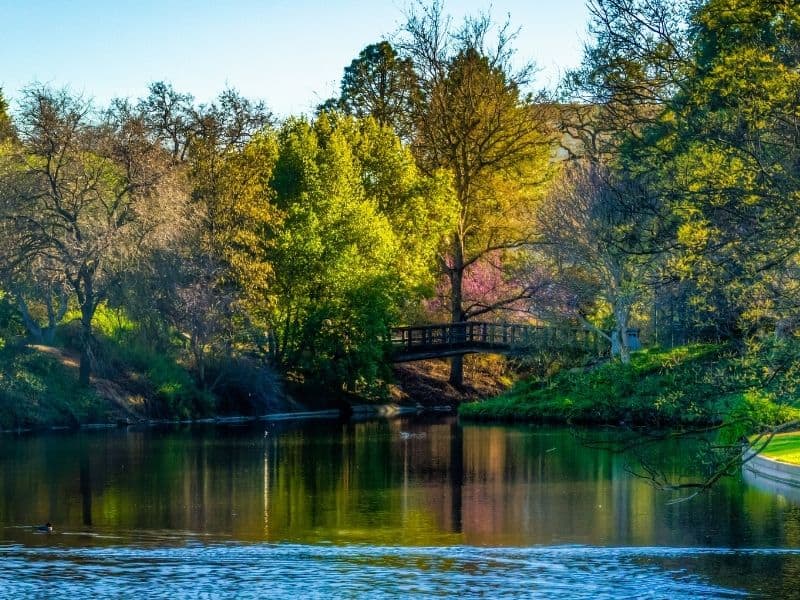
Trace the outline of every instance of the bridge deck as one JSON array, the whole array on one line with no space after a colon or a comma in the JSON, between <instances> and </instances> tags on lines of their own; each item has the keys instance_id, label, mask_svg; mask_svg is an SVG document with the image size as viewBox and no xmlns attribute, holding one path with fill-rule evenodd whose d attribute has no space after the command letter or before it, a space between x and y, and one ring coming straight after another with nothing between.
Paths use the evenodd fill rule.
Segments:
<instances>
[{"instance_id":1,"label":"bridge deck","mask_svg":"<svg viewBox=\"0 0 800 600\"><path fill-rule=\"evenodd\" d=\"M452 323L451 324L399 327L391 329L391 340L393 348L393 361L404 362L432 358L477 353L507 353L532 349L580 348L589 351L599 351L599 338L595 332L581 328L564 328L519 324L478 322Z\"/></svg>"}]
</instances>

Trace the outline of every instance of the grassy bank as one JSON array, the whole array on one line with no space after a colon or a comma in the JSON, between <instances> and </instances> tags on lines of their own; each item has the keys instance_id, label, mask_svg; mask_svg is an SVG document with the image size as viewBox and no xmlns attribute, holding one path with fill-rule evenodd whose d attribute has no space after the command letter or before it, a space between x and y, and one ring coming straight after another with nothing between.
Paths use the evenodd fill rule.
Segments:
<instances>
[{"instance_id":1,"label":"grassy bank","mask_svg":"<svg viewBox=\"0 0 800 600\"><path fill-rule=\"evenodd\" d=\"M210 385L201 385L193 373L181 338L176 336L174 342L155 349L123 313L100 307L95 319L91 385L81 386L78 381L80 330L76 321L69 316L57 331L55 345L49 346L26 343L20 334L0 340L0 430L35 429L57 426L73 427L90 423L114 423L122 419L129 421L194 419L215 416L263 414L284 407L277 376L262 365L243 359L207 362L206 369Z\"/></svg>"},{"instance_id":2,"label":"grassy bank","mask_svg":"<svg viewBox=\"0 0 800 600\"><path fill-rule=\"evenodd\" d=\"M756 345L746 355L740 355L721 345L697 344L668 349L652 349L634 353L629 366L613 360L596 368L562 371L551 377L525 380L518 383L507 393L487 400L461 405L459 415L467 419L596 424L621 423L653 427L705 425L725 421L737 424L735 435L747 433L759 423L774 424L790 420L800 415L797 409L800 385L796 364L800 350L795 343L781 342Z\"/></svg>"},{"instance_id":3,"label":"grassy bank","mask_svg":"<svg viewBox=\"0 0 800 600\"><path fill-rule=\"evenodd\" d=\"M779 434L774 437L764 449L761 453L765 457L784 462L800 465L800 432L791 432L793 433Z\"/></svg>"},{"instance_id":4,"label":"grassy bank","mask_svg":"<svg viewBox=\"0 0 800 600\"><path fill-rule=\"evenodd\" d=\"M43 351L37 347L6 345L0 352L0 429L33 428L45 426L73 426L89 422L104 422L116 416L111 405L100 396L93 388L80 386L77 381L76 366L64 360L60 353Z\"/></svg>"},{"instance_id":5,"label":"grassy bank","mask_svg":"<svg viewBox=\"0 0 800 600\"><path fill-rule=\"evenodd\" d=\"M102 350L101 365L93 375L87 387L78 383L78 356L73 348L61 346L53 347L19 343L9 344L0 350L0 429L34 429L57 426L73 427L90 423L113 423L122 419L133 421L156 418L173 419L205 416L211 412L209 396L197 387L188 371L168 355L147 352L133 344L123 345L104 339L99 346Z\"/></svg>"}]
</instances>

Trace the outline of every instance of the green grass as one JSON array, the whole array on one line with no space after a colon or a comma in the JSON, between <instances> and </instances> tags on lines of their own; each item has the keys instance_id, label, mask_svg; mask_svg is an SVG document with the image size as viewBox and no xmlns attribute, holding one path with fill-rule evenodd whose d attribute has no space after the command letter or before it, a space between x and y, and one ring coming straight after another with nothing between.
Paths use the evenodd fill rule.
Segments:
<instances>
[{"instance_id":1,"label":"green grass","mask_svg":"<svg viewBox=\"0 0 800 600\"><path fill-rule=\"evenodd\" d=\"M793 432L791 433L779 434L774 437L762 452L763 456L784 462L800 465L800 432Z\"/></svg>"},{"instance_id":2,"label":"green grass","mask_svg":"<svg viewBox=\"0 0 800 600\"><path fill-rule=\"evenodd\" d=\"M767 367L774 358L775 348L760 348L744 358L735 355L723 345L694 344L670 349L651 349L635 353L629 365L611 361L591 370L562 371L549 378L531 379L520 382L506 393L498 397L461 406L458 414L467 419L599 424L603 423L641 425L653 427L705 425L729 420L733 414L742 422L741 433L748 433L753 422L778 423L793 418L799 411L783 402L788 398L793 402L800 386L800 378L794 372L770 379ZM765 379L771 381L768 387L758 387Z\"/></svg>"},{"instance_id":3,"label":"green grass","mask_svg":"<svg viewBox=\"0 0 800 600\"><path fill-rule=\"evenodd\" d=\"M137 326L124 311L101 305L94 316L93 327L96 344L93 350L96 361L93 376L110 380L134 395L146 399L143 416L171 419L182 419L207 416L213 411L215 402L212 395L198 387L188 368L179 360L180 348L155 349L137 334ZM53 354L18 344L0 345L0 429L37 428L48 426L72 426L92 422L114 421L114 406L107 400L99 397L92 388L79 386L77 368L63 365ZM80 326L76 319L79 314L73 311L58 328L57 345L77 355L80 342Z\"/></svg>"}]
</instances>

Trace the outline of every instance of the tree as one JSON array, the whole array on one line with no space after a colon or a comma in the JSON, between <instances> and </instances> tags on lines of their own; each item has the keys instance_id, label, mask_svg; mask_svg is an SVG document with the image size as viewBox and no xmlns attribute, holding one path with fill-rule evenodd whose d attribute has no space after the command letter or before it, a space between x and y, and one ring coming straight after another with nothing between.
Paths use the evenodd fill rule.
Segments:
<instances>
[{"instance_id":1,"label":"tree","mask_svg":"<svg viewBox=\"0 0 800 600\"><path fill-rule=\"evenodd\" d=\"M7 141L16 139L16 134L12 121L8 112L9 106L0 87L0 144Z\"/></svg>"},{"instance_id":2,"label":"tree","mask_svg":"<svg viewBox=\"0 0 800 600\"><path fill-rule=\"evenodd\" d=\"M92 321L98 305L105 300L126 267L151 243L158 243L168 237L172 194L167 161L161 148L151 143L141 117L122 110L109 110L102 114L93 113L91 104L63 90L57 91L46 88L29 88L24 94L20 116L20 146L3 166L0 183L0 217L3 228L3 250L6 264L40 264L62 285L68 288L81 313L81 344L80 381L88 383L92 358Z\"/></svg>"},{"instance_id":3,"label":"tree","mask_svg":"<svg viewBox=\"0 0 800 600\"><path fill-rule=\"evenodd\" d=\"M526 296L525 290L517 287L512 295L467 307L464 302L465 272L474 264L484 261L498 262L498 257L513 263L511 255L537 239L532 226L532 208L539 199L550 174L550 158L553 141L552 112L542 97L523 92L532 72L531 66L515 72L511 66L513 35L505 24L491 41L492 26L490 18L467 19L460 29L453 30L441 11L441 4L433 5L409 16L401 49L413 62L420 81L422 100L415 114L415 131L411 147L423 172L445 169L451 172L460 214L440 258L440 265L447 279L451 322L458 322L511 305ZM454 357L451 363L450 383L461 385L463 377L462 357Z\"/></svg>"},{"instance_id":4,"label":"tree","mask_svg":"<svg viewBox=\"0 0 800 600\"><path fill-rule=\"evenodd\" d=\"M372 44L363 49L345 70L341 83L340 97L325 104L321 108L337 108L349 115L360 117L372 116L381 126L391 126L400 138L406 140L410 139L413 129L413 116L415 107L419 100L419 89L412 61L406 58L401 58L389 42L383 41L376 44Z\"/></svg>"},{"instance_id":5,"label":"tree","mask_svg":"<svg viewBox=\"0 0 800 600\"><path fill-rule=\"evenodd\" d=\"M389 329L406 302L418 300L422 286L431 279L430 265L441 234L438 223L448 223L449 181L420 176L409 153L389 128L378 125L373 119L359 120L336 113L322 113L313 124L301 119L288 121L279 132L279 152L271 184L275 192L274 205L284 218L268 251L273 272L271 278L275 301L270 321L273 338L273 351L283 365L323 385L362 389L386 377L385 342ZM443 208L439 215L431 211Z\"/></svg>"},{"instance_id":6,"label":"tree","mask_svg":"<svg viewBox=\"0 0 800 600\"><path fill-rule=\"evenodd\" d=\"M581 67L569 73L562 84L566 102L561 111L564 153L567 157L600 165L612 178L647 193L634 193L626 200L627 210L637 212L639 222L648 224L649 234L636 240L627 252L648 257L659 266L650 270L655 316L661 307L666 306L668 319L653 319L653 324L670 321L668 339L674 338L674 315L679 314L680 336L685 339L687 323L691 323L695 334L697 320L711 314L718 325L723 311L706 311L690 302L695 284L680 276L678 269L666 259L676 257L678 220L673 211L675 195L663 168L669 160L669 145L656 133L664 124L663 119L676 94L685 87L692 62L690 30L688 20L694 5L690 2L668 2L660 0L596 0L590 3L592 42L586 46ZM638 200L643 201L642 207L633 205Z\"/></svg>"},{"instance_id":7,"label":"tree","mask_svg":"<svg viewBox=\"0 0 800 600\"><path fill-rule=\"evenodd\" d=\"M589 31L594 40L584 48L583 62L579 68L568 72L562 83L562 92L567 103L561 107L560 124L568 138L580 142L565 148L569 154L590 155L598 159L619 160L623 145L633 140L641 140L648 126L656 123L664 108L682 86L686 68L690 64L687 19L693 3L689 0L591 0L588 5L590 16Z\"/></svg>"},{"instance_id":8,"label":"tree","mask_svg":"<svg viewBox=\"0 0 800 600\"><path fill-rule=\"evenodd\" d=\"M554 284L564 291L562 309L567 309L569 316L576 316L583 324L591 327L610 342L613 348L618 348L621 361L626 364L630 361L630 347L627 333L633 312L647 291L658 262L651 254L642 250L651 247L651 239L658 234L656 213L646 211L650 201L646 190L590 160L569 164L563 177L536 214L543 239L540 252L549 258L555 278ZM591 320L591 312L598 310L598 300L610 310L614 328L609 334Z\"/></svg>"},{"instance_id":9,"label":"tree","mask_svg":"<svg viewBox=\"0 0 800 600\"><path fill-rule=\"evenodd\" d=\"M144 118L148 131L152 132L156 141L164 146L170 153L173 160L177 162L186 160L195 127L196 116L193 105L193 97L189 94L178 93L170 84L164 82L154 82L149 85L149 95L138 103L138 108Z\"/></svg>"},{"instance_id":10,"label":"tree","mask_svg":"<svg viewBox=\"0 0 800 600\"><path fill-rule=\"evenodd\" d=\"M670 183L671 208L679 221L677 236L684 251L677 267L700 283L703 289L722 288L728 300L739 307L740 324L746 321L757 323L765 317L772 321L798 314L800 298L790 298L797 285L792 282L800 254L800 166L800 74L797 69L800 59L800 11L792 2L710 0L693 14L692 62L680 91L674 96L652 137L668 151L669 160L661 163L664 179Z\"/></svg>"},{"instance_id":11,"label":"tree","mask_svg":"<svg viewBox=\"0 0 800 600\"><path fill-rule=\"evenodd\" d=\"M200 385L208 387L206 363L209 355L232 352L235 338L245 339L257 329L235 319L244 313L241 303L258 294L260 302L265 303L270 265L258 248L269 243L271 222L278 219L271 203L272 193L269 186L277 148L270 126L273 117L263 103L250 101L231 89L223 91L213 103L196 106L191 95L177 92L168 83L151 84L149 96L137 104L155 141L168 152L176 168L184 173L191 214L182 220L181 239L170 251L172 256L160 256L150 265L152 281L157 289L153 291L168 322L186 335ZM146 312L148 302L139 307Z\"/></svg>"},{"instance_id":12,"label":"tree","mask_svg":"<svg viewBox=\"0 0 800 600\"><path fill-rule=\"evenodd\" d=\"M624 99L623 107L643 107L628 111L630 127L615 139L615 167L629 170L633 177L650 174L659 198L661 219L672 224L662 230L673 238L667 268L696 290L693 300L713 316L719 330L748 351L741 359L742 366L755 359L760 374L734 384L748 393L719 427L729 429L727 442L712 442L726 453L722 462L711 466L707 481L680 485L704 489L741 464L743 450L741 436L759 432L751 447L758 452L775 432L797 426L786 409L796 397L792 375L797 359L796 345L787 339L798 314L798 262L800 258L800 214L797 209L800 190L798 121L800 97L800 12L795 2L764 0L708 0L698 3L679 3L677 13L667 1L599 0L592 5L605 9L598 13L602 33L599 42L590 73L601 74L598 98ZM751 336L764 331L773 324L780 339Z\"/></svg>"}]
</instances>

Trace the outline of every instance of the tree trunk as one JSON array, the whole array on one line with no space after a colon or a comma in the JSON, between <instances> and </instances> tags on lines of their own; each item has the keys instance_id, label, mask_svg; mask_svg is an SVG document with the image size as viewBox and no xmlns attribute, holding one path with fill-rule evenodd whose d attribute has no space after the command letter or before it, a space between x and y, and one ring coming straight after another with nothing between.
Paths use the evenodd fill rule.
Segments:
<instances>
[{"instance_id":1,"label":"tree trunk","mask_svg":"<svg viewBox=\"0 0 800 600\"><path fill-rule=\"evenodd\" d=\"M96 306L93 288L93 281L87 276L84 280L84 287L80 309L81 309L81 353L79 371L79 383L83 385L88 385L91 373L92 351L92 324L93 316Z\"/></svg>"},{"instance_id":2,"label":"tree trunk","mask_svg":"<svg viewBox=\"0 0 800 600\"><path fill-rule=\"evenodd\" d=\"M90 365L91 359L91 352L88 348L84 346L81 351L79 373L79 383L87 387L90 382L91 369Z\"/></svg>"},{"instance_id":3,"label":"tree trunk","mask_svg":"<svg viewBox=\"0 0 800 600\"><path fill-rule=\"evenodd\" d=\"M92 355L91 348L91 316L87 319L84 314L81 319L81 351L79 371L79 383L83 385L88 385L90 380Z\"/></svg>"},{"instance_id":4,"label":"tree trunk","mask_svg":"<svg viewBox=\"0 0 800 600\"><path fill-rule=\"evenodd\" d=\"M203 345L197 338L196 336L192 336L190 344L191 346L197 372L198 382L203 389L206 389L206 367L204 358Z\"/></svg>"},{"instance_id":5,"label":"tree trunk","mask_svg":"<svg viewBox=\"0 0 800 600\"><path fill-rule=\"evenodd\" d=\"M46 345L53 345L58 325L65 315L68 308L68 297L63 287L58 295L58 308L54 307L52 294L48 291L46 304L48 319L48 325L42 331L43 340Z\"/></svg>"},{"instance_id":6,"label":"tree trunk","mask_svg":"<svg viewBox=\"0 0 800 600\"><path fill-rule=\"evenodd\" d=\"M18 309L23 321L25 327L29 335L36 343L43 343L43 333L41 328L36 321L30 314L27 304L21 295L17 295L17 301Z\"/></svg>"},{"instance_id":7,"label":"tree trunk","mask_svg":"<svg viewBox=\"0 0 800 600\"><path fill-rule=\"evenodd\" d=\"M459 323L463 322L465 317L462 306L462 290L464 267L464 263L460 237L456 236L453 246L453 264L450 270L449 275L451 286L451 323ZM463 387L463 355L451 356L450 366L449 383L458 388Z\"/></svg>"},{"instance_id":8,"label":"tree trunk","mask_svg":"<svg viewBox=\"0 0 800 600\"><path fill-rule=\"evenodd\" d=\"M450 368L449 383L454 386L459 388L463 386L463 355L451 356L450 363Z\"/></svg>"},{"instance_id":9,"label":"tree trunk","mask_svg":"<svg viewBox=\"0 0 800 600\"><path fill-rule=\"evenodd\" d=\"M623 364L630 364L630 347L628 337L628 311L626 307L618 304L614 306L614 312L616 324L615 335L617 337L620 359Z\"/></svg>"}]
</instances>

